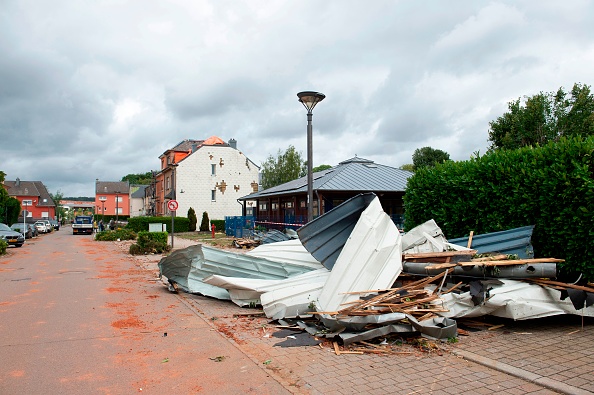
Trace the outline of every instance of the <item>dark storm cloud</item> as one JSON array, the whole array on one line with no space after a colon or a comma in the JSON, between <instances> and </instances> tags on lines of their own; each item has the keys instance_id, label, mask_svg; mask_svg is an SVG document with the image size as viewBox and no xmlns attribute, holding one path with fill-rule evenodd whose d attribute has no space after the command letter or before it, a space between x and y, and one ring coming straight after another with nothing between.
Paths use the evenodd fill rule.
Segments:
<instances>
[{"instance_id":1,"label":"dark storm cloud","mask_svg":"<svg viewBox=\"0 0 594 395\"><path fill-rule=\"evenodd\" d=\"M111 0L92 2L6 0L0 10L0 168L8 177L44 181L52 193L59 189L68 195L93 195L94 179L117 181L126 174L149 171L159 166L158 156L185 138L202 139L215 134L224 139L237 138L239 148L257 164L291 144L304 153L306 145L306 111L297 100L296 92L315 89L328 96L314 111L314 164L335 164L356 154L387 165L410 163L414 149L429 146L445 150L456 160L468 159L473 152L486 150L488 123L506 110L507 102L523 96L570 86L576 81L592 85L591 65L594 61L593 3L586 1L474 1L444 2L382 1L276 2L180 1L169 3ZM46 157L51 166L37 165L33 157Z\"/></svg>"}]
</instances>

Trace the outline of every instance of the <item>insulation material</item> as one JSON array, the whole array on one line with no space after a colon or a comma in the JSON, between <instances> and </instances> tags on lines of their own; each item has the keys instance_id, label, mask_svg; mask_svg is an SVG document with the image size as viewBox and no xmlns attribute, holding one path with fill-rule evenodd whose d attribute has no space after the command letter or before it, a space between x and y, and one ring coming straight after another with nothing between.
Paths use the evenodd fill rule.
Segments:
<instances>
[{"instance_id":1,"label":"insulation material","mask_svg":"<svg viewBox=\"0 0 594 395\"><path fill-rule=\"evenodd\" d=\"M359 295L347 293L351 292L390 288L402 270L401 237L397 228L391 219L382 209L379 199L375 197L361 215L336 261L331 273L318 298L316 309L322 312L333 312L339 310L348 303L359 299Z\"/></svg>"},{"instance_id":2,"label":"insulation material","mask_svg":"<svg viewBox=\"0 0 594 395\"><path fill-rule=\"evenodd\" d=\"M460 294L450 293L441 295L442 301L438 304L450 311L437 313L441 316L451 318L474 317L489 315L517 320L524 320L564 314L573 314L594 317L594 306L576 310L569 298L561 300L561 291L531 283L506 279L500 279L495 283L491 280L484 289L483 302L477 305L473 300L477 301L477 295L472 295L470 291Z\"/></svg>"}]
</instances>

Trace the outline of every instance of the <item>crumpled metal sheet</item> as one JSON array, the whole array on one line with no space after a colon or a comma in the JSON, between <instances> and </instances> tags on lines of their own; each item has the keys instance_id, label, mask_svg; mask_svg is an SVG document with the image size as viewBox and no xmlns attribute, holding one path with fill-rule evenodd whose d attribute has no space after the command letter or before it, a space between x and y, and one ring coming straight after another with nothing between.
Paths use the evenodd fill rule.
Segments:
<instances>
[{"instance_id":1,"label":"crumpled metal sheet","mask_svg":"<svg viewBox=\"0 0 594 395\"><path fill-rule=\"evenodd\" d=\"M221 299L230 299L229 293L223 288L204 283L203 279L212 275L258 279L283 279L312 271L311 267L267 260L242 254L220 250L199 245L195 245L174 252L161 260L158 264L161 276L165 276L170 281L177 283L185 291L191 293L197 293Z\"/></svg>"},{"instance_id":2,"label":"crumpled metal sheet","mask_svg":"<svg viewBox=\"0 0 594 395\"><path fill-rule=\"evenodd\" d=\"M485 297L483 303L476 305L470 292L460 294L452 293L441 295L439 305L444 307L450 311L436 313L441 316L450 318L475 317L490 315L517 320L524 320L564 314L573 314L594 317L594 306L577 310L569 299L561 300L561 291L531 283L506 279L498 279L498 283L490 282L485 290Z\"/></svg>"},{"instance_id":3,"label":"crumpled metal sheet","mask_svg":"<svg viewBox=\"0 0 594 395\"><path fill-rule=\"evenodd\" d=\"M314 269L318 269L323 268L323 265L314 258L305 248L298 239L291 240L261 245L246 253L246 255L281 262L303 266L308 266Z\"/></svg>"},{"instance_id":4,"label":"crumpled metal sheet","mask_svg":"<svg viewBox=\"0 0 594 395\"><path fill-rule=\"evenodd\" d=\"M361 214L376 197L375 193L362 193L351 198L319 217L300 228L297 232L304 247L320 262L327 268L332 270L334 265L360 217Z\"/></svg>"},{"instance_id":5,"label":"crumpled metal sheet","mask_svg":"<svg viewBox=\"0 0 594 395\"><path fill-rule=\"evenodd\" d=\"M361 291L387 289L392 285L402 270L401 237L397 228L391 219L383 210L379 200L376 196L374 199L361 214L348 240L344 246L316 303L316 309L320 312L333 312L343 308L350 302L358 300L360 295L351 293Z\"/></svg>"},{"instance_id":6,"label":"crumpled metal sheet","mask_svg":"<svg viewBox=\"0 0 594 395\"><path fill-rule=\"evenodd\" d=\"M534 258L534 252L531 243L531 237L534 229L534 225L521 227L502 231L476 235L473 236L471 248L476 250L480 253L488 253L515 254L521 259ZM469 237L449 239L450 243L462 246L467 246Z\"/></svg>"},{"instance_id":7,"label":"crumpled metal sheet","mask_svg":"<svg viewBox=\"0 0 594 395\"><path fill-rule=\"evenodd\" d=\"M361 316L335 317L324 314L318 316L318 317L325 327L332 331L343 329L347 331L362 331L366 326L371 324L378 325L390 325L399 322L407 317L404 313L395 312L395 313Z\"/></svg>"},{"instance_id":8,"label":"crumpled metal sheet","mask_svg":"<svg viewBox=\"0 0 594 395\"><path fill-rule=\"evenodd\" d=\"M439 252L445 251L445 247L447 240L442 231L433 219L431 219L405 233L402 237L402 250L404 254L409 253L416 253Z\"/></svg>"}]
</instances>

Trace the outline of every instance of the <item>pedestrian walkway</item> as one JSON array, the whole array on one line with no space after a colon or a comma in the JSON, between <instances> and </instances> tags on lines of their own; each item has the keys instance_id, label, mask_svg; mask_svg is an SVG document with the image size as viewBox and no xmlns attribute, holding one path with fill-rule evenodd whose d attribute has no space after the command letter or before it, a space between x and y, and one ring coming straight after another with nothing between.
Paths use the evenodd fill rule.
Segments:
<instances>
[{"instance_id":1,"label":"pedestrian walkway","mask_svg":"<svg viewBox=\"0 0 594 395\"><path fill-rule=\"evenodd\" d=\"M410 354L388 355L367 354L363 355L345 354L337 355L328 343L318 346L283 348L274 345L283 340L271 336L277 329L275 323L260 315L250 316L245 313L253 312L257 314L261 310L241 308L230 302L189 294L171 295L181 299L199 313L210 326L226 336L233 345L238 348L294 394L380 394L391 393L414 394L552 394L556 393L575 394L594 394L594 383L590 380L594 361L594 320L585 318L582 330L582 317L564 316L517 322L487 316L485 321L502 326L493 330L484 329L459 338L457 344L438 343L438 349L426 352L404 344L402 351ZM142 257L146 269L155 270L158 259ZM196 243L175 239L176 248Z\"/></svg>"}]
</instances>

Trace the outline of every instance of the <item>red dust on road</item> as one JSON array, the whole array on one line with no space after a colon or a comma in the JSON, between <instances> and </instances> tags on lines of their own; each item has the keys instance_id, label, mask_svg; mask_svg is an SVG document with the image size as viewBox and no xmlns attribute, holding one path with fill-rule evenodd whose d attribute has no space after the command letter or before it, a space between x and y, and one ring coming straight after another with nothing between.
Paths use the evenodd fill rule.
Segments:
<instances>
[{"instance_id":1,"label":"red dust on road","mask_svg":"<svg viewBox=\"0 0 594 395\"><path fill-rule=\"evenodd\" d=\"M132 258L122 252L111 242L95 242L91 236L75 236L65 230L40 237L0 258L0 393L118 394L142 393L159 394L175 392L181 394L209 393L226 394L250 393L259 394L281 394L289 392L227 339L215 330L179 296L169 293L152 272L139 267Z\"/></svg>"}]
</instances>

